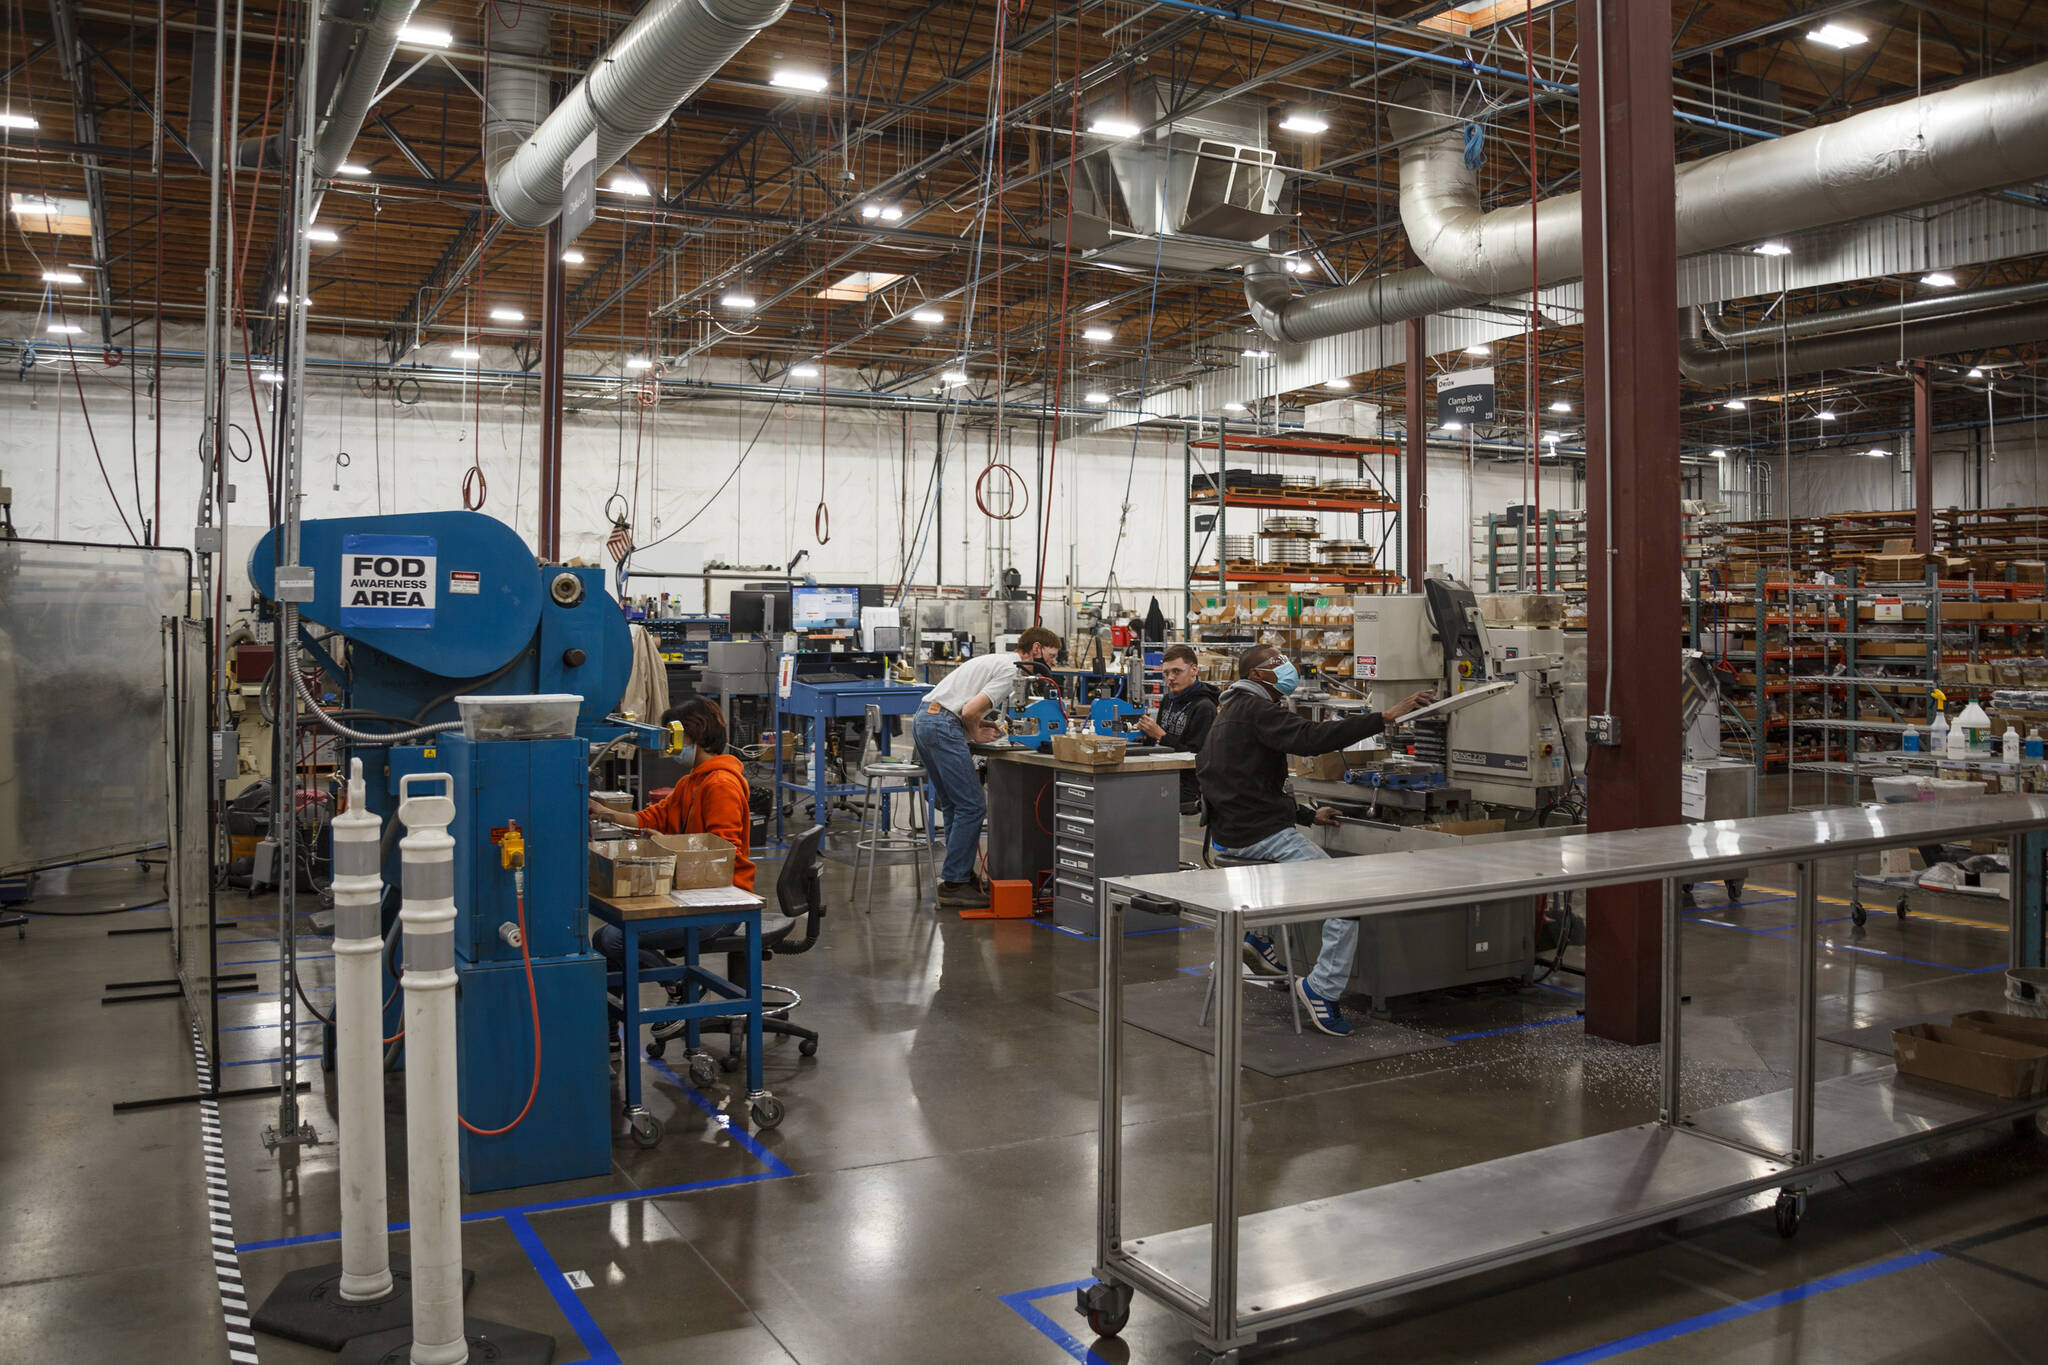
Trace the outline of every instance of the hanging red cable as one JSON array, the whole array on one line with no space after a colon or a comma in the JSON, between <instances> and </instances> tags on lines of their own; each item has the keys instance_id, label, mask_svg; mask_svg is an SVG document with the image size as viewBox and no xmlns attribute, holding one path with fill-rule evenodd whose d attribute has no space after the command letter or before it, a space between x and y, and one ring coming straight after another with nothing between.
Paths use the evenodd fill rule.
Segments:
<instances>
[{"instance_id":1,"label":"hanging red cable","mask_svg":"<svg viewBox=\"0 0 2048 1365\"><path fill-rule=\"evenodd\" d=\"M1534 36L1533 17L1535 6L1532 2L1525 9L1524 53L1527 82L1528 142L1531 224L1531 291L1525 361L1525 384L1533 494L1531 501L1539 547L1535 560L1535 589L1540 593L1543 588L1540 431L1541 415L1537 348L1539 327L1538 298L1541 277L1537 259L1539 179L1537 161L1537 109L1533 68Z\"/></svg>"},{"instance_id":2,"label":"hanging red cable","mask_svg":"<svg viewBox=\"0 0 2048 1365\"><path fill-rule=\"evenodd\" d=\"M464 475L461 487L464 508L471 511L480 511L488 498L488 482L481 465L481 363L479 359L473 399L472 467ZM484 61L480 101L489 110L489 75L491 68L491 32L497 11L495 0L484 26ZM479 215L477 219L480 234L488 207L487 185L479 178ZM476 268L470 276L471 310L474 317L476 302L475 284L482 271L483 261L479 250Z\"/></svg>"},{"instance_id":3,"label":"hanging red cable","mask_svg":"<svg viewBox=\"0 0 2048 1365\"><path fill-rule=\"evenodd\" d=\"M1052 409L1053 423L1046 468L1046 483L1041 492L1041 519L1040 550L1034 589L1034 624L1042 623L1042 602L1045 566L1050 534L1051 490L1056 469L1061 420L1068 291L1071 274L1071 229L1076 209L1073 197L1072 174L1080 156L1080 89L1083 0L1076 0L1074 11L1074 48L1071 85L1068 210L1063 230L1061 281Z\"/></svg>"},{"instance_id":4,"label":"hanging red cable","mask_svg":"<svg viewBox=\"0 0 2048 1365\"><path fill-rule=\"evenodd\" d=\"M819 362L821 433L820 473L820 498L814 514L814 538L821 547L829 543L831 536L831 521L827 497L826 464L830 447L829 428L829 369L826 361L831 349L830 300L826 300L821 327L823 343Z\"/></svg>"},{"instance_id":5,"label":"hanging red cable","mask_svg":"<svg viewBox=\"0 0 2048 1365\"><path fill-rule=\"evenodd\" d=\"M1007 384L1006 311L1003 261L1005 244L1004 219L999 202L984 206L996 218L995 286L996 292L993 334L997 362L995 435L990 442L989 457L973 488L977 509L990 520L1008 521L1020 518L1028 508L1028 491L1012 466L995 458L1004 427ZM1019 0L1004 0L995 8L995 54L992 95L995 144L990 181L991 198L999 194L1005 172L1005 93L1007 85L1007 26L1013 7L1021 11ZM999 474L1006 490L1002 512L991 508L988 496L990 480Z\"/></svg>"}]
</instances>

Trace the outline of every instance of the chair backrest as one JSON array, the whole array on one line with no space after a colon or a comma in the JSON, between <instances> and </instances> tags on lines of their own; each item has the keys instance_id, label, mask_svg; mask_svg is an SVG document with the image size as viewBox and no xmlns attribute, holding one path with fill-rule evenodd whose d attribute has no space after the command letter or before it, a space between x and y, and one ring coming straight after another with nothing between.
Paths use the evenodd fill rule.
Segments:
<instances>
[{"instance_id":1,"label":"chair backrest","mask_svg":"<svg viewBox=\"0 0 2048 1365\"><path fill-rule=\"evenodd\" d=\"M884 721L880 704L870 703L864 707L865 727L861 762L863 766L873 762L880 756L880 738Z\"/></svg>"},{"instance_id":2,"label":"chair backrest","mask_svg":"<svg viewBox=\"0 0 2048 1365\"><path fill-rule=\"evenodd\" d=\"M779 945L778 952L795 953L808 950L817 940L826 911L821 889L822 873L820 850L825 830L824 825L814 825L797 837L782 865L776 881L776 896L780 912L791 919L804 918L804 935L798 942Z\"/></svg>"}]
</instances>

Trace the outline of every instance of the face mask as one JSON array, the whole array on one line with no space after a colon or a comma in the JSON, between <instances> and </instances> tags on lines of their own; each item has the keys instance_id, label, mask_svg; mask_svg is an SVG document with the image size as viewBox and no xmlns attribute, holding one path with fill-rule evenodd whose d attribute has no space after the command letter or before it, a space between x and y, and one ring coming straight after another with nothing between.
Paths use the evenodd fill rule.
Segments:
<instances>
[{"instance_id":1,"label":"face mask","mask_svg":"<svg viewBox=\"0 0 2048 1365\"><path fill-rule=\"evenodd\" d=\"M698 750L696 746L691 744L685 744L671 757L686 771L694 768L698 759Z\"/></svg>"},{"instance_id":2,"label":"face mask","mask_svg":"<svg viewBox=\"0 0 2048 1365\"><path fill-rule=\"evenodd\" d=\"M1290 695L1295 691L1299 680L1298 673L1293 661L1284 659L1274 666L1274 686L1283 696Z\"/></svg>"}]
</instances>

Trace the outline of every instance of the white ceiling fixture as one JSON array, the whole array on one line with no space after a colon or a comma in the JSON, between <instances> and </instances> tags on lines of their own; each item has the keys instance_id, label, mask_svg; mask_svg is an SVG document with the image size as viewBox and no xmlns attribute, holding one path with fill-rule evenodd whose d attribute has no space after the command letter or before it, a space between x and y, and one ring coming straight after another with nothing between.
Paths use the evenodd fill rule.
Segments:
<instances>
[{"instance_id":1,"label":"white ceiling fixture","mask_svg":"<svg viewBox=\"0 0 2048 1365\"><path fill-rule=\"evenodd\" d=\"M1293 256L1283 257L1283 267L1287 273L1298 275L1305 275L1311 273L1312 267L1308 261Z\"/></svg>"},{"instance_id":2,"label":"white ceiling fixture","mask_svg":"<svg viewBox=\"0 0 2048 1365\"><path fill-rule=\"evenodd\" d=\"M506 323L524 323L525 315L521 310L505 306L491 308L489 314L490 320Z\"/></svg>"},{"instance_id":3,"label":"white ceiling fixture","mask_svg":"<svg viewBox=\"0 0 2048 1365\"><path fill-rule=\"evenodd\" d=\"M1724 448L1715 448L1709 452L1711 458L1718 460L1725 459L1728 453Z\"/></svg>"},{"instance_id":4,"label":"white ceiling fixture","mask_svg":"<svg viewBox=\"0 0 2048 1365\"><path fill-rule=\"evenodd\" d=\"M1831 422L1837 420L1836 414L1832 411L1827 409L1822 409L1815 414L1816 421L1825 422Z\"/></svg>"},{"instance_id":5,"label":"white ceiling fixture","mask_svg":"<svg viewBox=\"0 0 2048 1365\"><path fill-rule=\"evenodd\" d=\"M621 173L612 177L605 188L612 193L635 197L651 197L652 191L648 183L639 177L628 173Z\"/></svg>"},{"instance_id":6,"label":"white ceiling fixture","mask_svg":"<svg viewBox=\"0 0 2048 1365\"><path fill-rule=\"evenodd\" d=\"M1334 390L1347 390L1351 388L1351 381L1347 378L1338 377L1325 381L1324 388Z\"/></svg>"},{"instance_id":7,"label":"white ceiling fixture","mask_svg":"<svg viewBox=\"0 0 2048 1365\"><path fill-rule=\"evenodd\" d=\"M942 382L951 385L963 385L970 381L970 375L963 370L955 369L949 369L941 373L939 377Z\"/></svg>"},{"instance_id":8,"label":"white ceiling fixture","mask_svg":"<svg viewBox=\"0 0 2048 1365\"><path fill-rule=\"evenodd\" d=\"M1102 137L1116 139L1128 139L1139 135L1142 130L1138 124L1127 118L1111 116L1094 119L1088 126L1087 132Z\"/></svg>"},{"instance_id":9,"label":"white ceiling fixture","mask_svg":"<svg viewBox=\"0 0 2048 1365\"><path fill-rule=\"evenodd\" d=\"M651 359L641 356L634 356L626 359L623 366L627 371L640 372L652 370L654 363Z\"/></svg>"},{"instance_id":10,"label":"white ceiling fixture","mask_svg":"<svg viewBox=\"0 0 2048 1365\"><path fill-rule=\"evenodd\" d=\"M1937 288L1954 288L1958 282L1954 276L1945 272L1932 272L1922 277L1920 282L1924 285Z\"/></svg>"},{"instance_id":11,"label":"white ceiling fixture","mask_svg":"<svg viewBox=\"0 0 2048 1365\"><path fill-rule=\"evenodd\" d=\"M406 24L400 29L399 40L402 44L446 49L452 45L453 35L449 30L428 25Z\"/></svg>"},{"instance_id":12,"label":"white ceiling fixture","mask_svg":"<svg viewBox=\"0 0 2048 1365\"><path fill-rule=\"evenodd\" d=\"M1246 405L1240 402L1231 401L1227 402L1222 405L1222 410L1231 413L1242 413L1248 410Z\"/></svg>"},{"instance_id":13,"label":"white ceiling fixture","mask_svg":"<svg viewBox=\"0 0 2048 1365\"><path fill-rule=\"evenodd\" d=\"M1241 351L1241 357L1245 359L1260 360L1272 358L1273 353L1269 350L1258 348L1254 348Z\"/></svg>"},{"instance_id":14,"label":"white ceiling fixture","mask_svg":"<svg viewBox=\"0 0 2048 1365\"><path fill-rule=\"evenodd\" d=\"M1104 405L1110 403L1110 394L1099 391L1091 391L1084 396L1084 401L1091 404Z\"/></svg>"},{"instance_id":15,"label":"white ceiling fixture","mask_svg":"<svg viewBox=\"0 0 2048 1365\"><path fill-rule=\"evenodd\" d=\"M337 169L337 173L342 176L355 177L367 177L370 173L370 169L362 164L344 162Z\"/></svg>"},{"instance_id":16,"label":"white ceiling fixture","mask_svg":"<svg viewBox=\"0 0 2048 1365\"><path fill-rule=\"evenodd\" d=\"M1319 135L1329 131L1330 125L1327 119L1318 112L1310 110L1299 110L1288 114L1278 125L1281 130L1304 135Z\"/></svg>"},{"instance_id":17,"label":"white ceiling fixture","mask_svg":"<svg viewBox=\"0 0 2048 1365\"><path fill-rule=\"evenodd\" d=\"M1090 327L1083 330L1083 338L1087 341L1097 343L1105 343L1114 340L1114 332L1110 329L1098 327Z\"/></svg>"},{"instance_id":18,"label":"white ceiling fixture","mask_svg":"<svg viewBox=\"0 0 2048 1365\"><path fill-rule=\"evenodd\" d=\"M861 217L868 221L898 222L903 218L903 211L900 206L893 204L884 204L871 202L864 205L861 210Z\"/></svg>"},{"instance_id":19,"label":"white ceiling fixture","mask_svg":"<svg viewBox=\"0 0 2048 1365\"><path fill-rule=\"evenodd\" d=\"M943 325L947 320L943 313L933 309L921 309L913 312L910 316L913 321L926 325Z\"/></svg>"},{"instance_id":20,"label":"white ceiling fixture","mask_svg":"<svg viewBox=\"0 0 2048 1365\"><path fill-rule=\"evenodd\" d=\"M1485 357L1491 354L1490 347L1484 343L1476 343L1464 348L1464 354L1477 357Z\"/></svg>"},{"instance_id":21,"label":"white ceiling fixture","mask_svg":"<svg viewBox=\"0 0 2048 1365\"><path fill-rule=\"evenodd\" d=\"M560 259L562 263L570 265L580 265L585 263L585 256L580 250L570 249L562 252Z\"/></svg>"},{"instance_id":22,"label":"white ceiling fixture","mask_svg":"<svg viewBox=\"0 0 2048 1365\"><path fill-rule=\"evenodd\" d=\"M339 235L335 229L318 226L309 226L304 231L304 235L309 241L329 244L338 243Z\"/></svg>"},{"instance_id":23,"label":"white ceiling fixture","mask_svg":"<svg viewBox=\"0 0 2048 1365\"><path fill-rule=\"evenodd\" d=\"M0 110L0 128L32 130L40 127L39 121L30 115L17 114L9 110Z\"/></svg>"},{"instance_id":24,"label":"white ceiling fixture","mask_svg":"<svg viewBox=\"0 0 2048 1365\"><path fill-rule=\"evenodd\" d=\"M1869 40L1866 33L1830 21L1819 28L1806 33L1808 40L1839 50L1843 50L1860 45Z\"/></svg>"},{"instance_id":25,"label":"white ceiling fixture","mask_svg":"<svg viewBox=\"0 0 2048 1365\"><path fill-rule=\"evenodd\" d=\"M65 323L52 323L47 326L46 331L48 335L74 335L81 334L83 330L81 326Z\"/></svg>"},{"instance_id":26,"label":"white ceiling fixture","mask_svg":"<svg viewBox=\"0 0 2048 1365\"><path fill-rule=\"evenodd\" d=\"M474 349L465 347L461 347L451 350L450 355L452 359L465 362L481 360L480 352Z\"/></svg>"},{"instance_id":27,"label":"white ceiling fixture","mask_svg":"<svg viewBox=\"0 0 2048 1365\"><path fill-rule=\"evenodd\" d=\"M1568 401L1562 400L1557 400L1550 404L1549 410L1555 413L1568 413L1572 411L1572 406Z\"/></svg>"},{"instance_id":28,"label":"white ceiling fixture","mask_svg":"<svg viewBox=\"0 0 2048 1365\"><path fill-rule=\"evenodd\" d=\"M285 377L280 371L266 369L258 372L256 377L260 382L273 385L282 385L285 381Z\"/></svg>"},{"instance_id":29,"label":"white ceiling fixture","mask_svg":"<svg viewBox=\"0 0 2048 1365\"><path fill-rule=\"evenodd\" d=\"M1981 379L1985 377L1985 371L1980 367L1972 367L1968 372L1966 377L1970 379Z\"/></svg>"},{"instance_id":30,"label":"white ceiling fixture","mask_svg":"<svg viewBox=\"0 0 2048 1365\"><path fill-rule=\"evenodd\" d=\"M1771 257L1781 257L1791 254L1791 248L1782 242L1770 241L1758 245L1753 250L1753 254Z\"/></svg>"},{"instance_id":31,"label":"white ceiling fixture","mask_svg":"<svg viewBox=\"0 0 2048 1365\"><path fill-rule=\"evenodd\" d=\"M811 379L820 377L821 373L820 367L814 364L799 364L789 370L790 378Z\"/></svg>"},{"instance_id":32,"label":"white ceiling fixture","mask_svg":"<svg viewBox=\"0 0 2048 1365\"><path fill-rule=\"evenodd\" d=\"M83 283L83 277L75 272L54 270L47 270L41 273L43 282L51 284L78 285Z\"/></svg>"},{"instance_id":33,"label":"white ceiling fixture","mask_svg":"<svg viewBox=\"0 0 2048 1365\"><path fill-rule=\"evenodd\" d=\"M1726 410L1735 411L1744 411L1747 407L1746 401L1740 398L1734 398L1726 401L1723 406Z\"/></svg>"},{"instance_id":34,"label":"white ceiling fixture","mask_svg":"<svg viewBox=\"0 0 2048 1365\"><path fill-rule=\"evenodd\" d=\"M1884 458L1889 456L1891 452L1882 448L1873 448L1867 452L1868 456L1875 458Z\"/></svg>"},{"instance_id":35,"label":"white ceiling fixture","mask_svg":"<svg viewBox=\"0 0 2048 1365\"><path fill-rule=\"evenodd\" d=\"M729 291L721 297L720 302L723 307L740 311L751 311L758 305L755 297L742 291Z\"/></svg>"},{"instance_id":36,"label":"white ceiling fixture","mask_svg":"<svg viewBox=\"0 0 2048 1365\"><path fill-rule=\"evenodd\" d=\"M1463 424L1454 420L1443 423L1443 431L1456 433L1463 430Z\"/></svg>"},{"instance_id":37,"label":"white ceiling fixture","mask_svg":"<svg viewBox=\"0 0 2048 1365\"><path fill-rule=\"evenodd\" d=\"M829 80L824 74L801 68L777 68L770 74L770 83L772 87L811 93L821 93L829 87Z\"/></svg>"},{"instance_id":38,"label":"white ceiling fixture","mask_svg":"<svg viewBox=\"0 0 2048 1365\"><path fill-rule=\"evenodd\" d=\"M819 291L819 298L843 301L864 301L883 289L903 279L903 274L899 272L873 271L862 270L854 272Z\"/></svg>"}]
</instances>

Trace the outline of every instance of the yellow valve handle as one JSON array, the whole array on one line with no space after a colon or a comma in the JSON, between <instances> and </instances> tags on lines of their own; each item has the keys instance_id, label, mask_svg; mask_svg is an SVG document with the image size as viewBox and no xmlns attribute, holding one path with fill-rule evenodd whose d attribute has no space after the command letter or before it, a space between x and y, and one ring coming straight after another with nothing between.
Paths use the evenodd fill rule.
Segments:
<instances>
[{"instance_id":1,"label":"yellow valve handle","mask_svg":"<svg viewBox=\"0 0 2048 1365\"><path fill-rule=\"evenodd\" d=\"M687 737L681 722L677 721L670 721L667 727L668 732L664 752L670 755L678 754L684 746Z\"/></svg>"}]
</instances>

